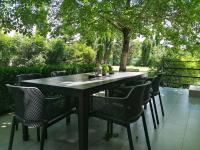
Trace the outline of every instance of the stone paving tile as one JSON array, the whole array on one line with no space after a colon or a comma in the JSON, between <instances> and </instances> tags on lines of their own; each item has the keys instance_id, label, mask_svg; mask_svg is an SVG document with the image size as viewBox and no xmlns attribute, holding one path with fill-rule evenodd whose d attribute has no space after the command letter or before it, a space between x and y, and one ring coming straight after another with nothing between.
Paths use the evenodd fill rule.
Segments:
<instances>
[{"instance_id":1,"label":"stone paving tile","mask_svg":"<svg viewBox=\"0 0 200 150\"><path fill-rule=\"evenodd\" d=\"M160 124L156 130L154 130L151 118L149 107L147 108L147 112L145 113L147 122L152 150L200 150L200 132L199 128L200 122L200 98L188 98L188 90L184 89L161 88L161 93L163 101L166 117L162 117L160 110L159 101L157 101ZM89 150L129 150L128 138L125 128L117 125L114 126L114 131L120 135L118 137L114 138L109 141L105 141L103 138L106 130L106 122L99 119L94 118L90 118L89 125ZM72 114L71 124L67 126L65 124L65 119L56 124L48 128L48 139L45 143L45 150L78 150L78 135L77 116ZM30 129L30 140L27 142L23 142L22 139L21 127L19 127L19 130L15 132L15 136L14 141L13 150L35 150L39 149L39 144L36 138L36 129ZM11 114L7 114L0 117L0 150L7 150L8 142L10 133L11 119ZM144 133L141 118L137 122L131 125L134 146L136 150L147 150Z\"/></svg>"}]
</instances>

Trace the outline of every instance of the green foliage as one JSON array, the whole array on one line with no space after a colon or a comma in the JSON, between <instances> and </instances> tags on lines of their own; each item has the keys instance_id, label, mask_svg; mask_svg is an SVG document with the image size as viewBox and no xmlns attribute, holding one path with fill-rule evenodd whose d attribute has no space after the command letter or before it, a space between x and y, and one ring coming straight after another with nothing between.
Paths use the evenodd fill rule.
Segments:
<instances>
[{"instance_id":1,"label":"green foliage","mask_svg":"<svg viewBox=\"0 0 200 150\"><path fill-rule=\"evenodd\" d=\"M19 45L15 46L17 47L17 53L15 57L15 59L13 59L13 64L17 66L22 65L26 66L29 65L29 66L32 65L44 64L46 59L45 56L47 47L46 46L46 42L44 38L40 36L35 35L35 36L28 37L26 36L18 35L15 37L13 38L18 38L19 40L17 41Z\"/></svg>"},{"instance_id":2,"label":"green foliage","mask_svg":"<svg viewBox=\"0 0 200 150\"><path fill-rule=\"evenodd\" d=\"M145 38L156 34L156 43L159 43L163 39L170 41L170 43L176 47L183 45L188 49L195 52L199 45L199 26L200 14L199 16L200 9L198 0L179 0L175 1L169 0L153 0L149 1L139 0L117 0L113 1L99 0L66 0L62 1L56 0L52 1L48 0L40 0L42 1L34 0L29 1L19 0L8 0L6 1L2 1L0 7L0 28L7 32L13 29L22 33L31 34L34 26L39 34L44 35L48 33L52 36L57 37L69 37L71 38L79 33L81 38L86 38L85 41L93 41L97 34L101 37L110 37L111 33L116 35L121 40L125 41L123 36L126 30L128 35L126 38L127 40L129 35L132 39L139 35L143 35ZM128 54L128 43L124 49ZM126 59L121 59L125 62Z\"/></svg>"},{"instance_id":3,"label":"green foliage","mask_svg":"<svg viewBox=\"0 0 200 150\"><path fill-rule=\"evenodd\" d=\"M12 59L17 50L16 48L15 39L10 38L7 36L0 32L0 65L9 65L11 57Z\"/></svg>"},{"instance_id":4,"label":"green foliage","mask_svg":"<svg viewBox=\"0 0 200 150\"><path fill-rule=\"evenodd\" d=\"M111 65L108 65L109 69L109 72L113 72L113 69Z\"/></svg>"},{"instance_id":5,"label":"green foliage","mask_svg":"<svg viewBox=\"0 0 200 150\"><path fill-rule=\"evenodd\" d=\"M152 49L151 42L149 40L145 40L142 45L142 49L141 47L142 51L142 56L141 54L142 58L141 56L142 65L144 66L147 66L149 62L151 47Z\"/></svg>"},{"instance_id":6,"label":"green foliage","mask_svg":"<svg viewBox=\"0 0 200 150\"><path fill-rule=\"evenodd\" d=\"M73 62L77 62L82 63L82 62L87 63L93 63L95 58L95 53L93 49L92 48L85 45L81 43L77 42L70 45L67 45L66 47L64 56L65 62L69 63Z\"/></svg>"},{"instance_id":7,"label":"green foliage","mask_svg":"<svg viewBox=\"0 0 200 150\"><path fill-rule=\"evenodd\" d=\"M105 74L109 72L109 66L107 64L103 64L102 67L102 74Z\"/></svg>"},{"instance_id":8,"label":"green foliage","mask_svg":"<svg viewBox=\"0 0 200 150\"><path fill-rule=\"evenodd\" d=\"M64 57L65 45L64 41L59 39L54 39L50 41L49 52L48 50L47 57L47 64L58 64L62 62L63 62Z\"/></svg>"},{"instance_id":9,"label":"green foliage","mask_svg":"<svg viewBox=\"0 0 200 150\"><path fill-rule=\"evenodd\" d=\"M188 88L190 84L199 85L200 83L200 82L198 78L195 77L200 77L200 61L196 61L192 59L189 60L191 61L186 61L179 59L175 59L177 60L167 60L163 61L163 65L164 65L163 71L168 75L174 75L172 76L166 76L164 79L167 85L167 86L174 87L181 87ZM186 77L181 77L181 76L185 76Z\"/></svg>"},{"instance_id":10,"label":"green foliage","mask_svg":"<svg viewBox=\"0 0 200 150\"><path fill-rule=\"evenodd\" d=\"M74 74L79 73L90 72L94 71L95 67L95 65L93 64L71 64L69 65L63 64L61 65L44 65L34 66L24 67L26 66L18 67L0 67L0 114L4 113L4 112L13 110L13 102L10 97L9 95L6 87L5 84L15 84L16 82L16 75L20 74L33 73L40 73L45 77L49 77L51 72L53 71L66 70L67 74Z\"/></svg>"},{"instance_id":11,"label":"green foliage","mask_svg":"<svg viewBox=\"0 0 200 150\"><path fill-rule=\"evenodd\" d=\"M168 86L175 87L184 87L188 88L188 85L191 84L195 84L199 85L200 83L198 78L193 78L191 77L200 77L200 71L197 69L200 69L199 54L195 55L194 55L188 51L182 49L170 48L171 49L167 48L163 53L163 55L160 60L161 60L160 65L160 71L162 68L164 72L169 75L174 75L176 76L171 76L165 77L165 82L166 82ZM174 77L177 76L190 76L191 78L183 77ZM164 68L161 67L165 66L164 67ZM195 69L197 70L192 70Z\"/></svg>"},{"instance_id":12,"label":"green foliage","mask_svg":"<svg viewBox=\"0 0 200 150\"><path fill-rule=\"evenodd\" d=\"M141 53L142 42L141 42L137 40L131 40L130 43L130 49L128 59L128 65L135 65L140 61Z\"/></svg>"},{"instance_id":13,"label":"green foliage","mask_svg":"<svg viewBox=\"0 0 200 150\"><path fill-rule=\"evenodd\" d=\"M0 33L0 64L3 66L24 66L31 65L44 64L45 62L45 58L46 46L45 39L40 36L35 36L29 37L23 36L19 34L15 35L14 37L10 37L7 35Z\"/></svg>"},{"instance_id":14,"label":"green foliage","mask_svg":"<svg viewBox=\"0 0 200 150\"><path fill-rule=\"evenodd\" d=\"M95 58L95 53L93 49L89 47L84 44L78 42L71 44L67 44L61 39L50 39L48 40L38 35L35 35L30 37L24 36L20 34L17 34L13 37L9 37L9 36L2 33L0 33L0 65L5 66L30 66L34 65L55 64L61 64L65 62L68 63L93 63Z\"/></svg>"}]
</instances>

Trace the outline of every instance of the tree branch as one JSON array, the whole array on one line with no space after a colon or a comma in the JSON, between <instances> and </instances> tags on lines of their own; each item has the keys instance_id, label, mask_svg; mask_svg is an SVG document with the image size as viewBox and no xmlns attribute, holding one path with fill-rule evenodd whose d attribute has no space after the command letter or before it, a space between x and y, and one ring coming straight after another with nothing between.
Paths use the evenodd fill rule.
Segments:
<instances>
[{"instance_id":1,"label":"tree branch","mask_svg":"<svg viewBox=\"0 0 200 150\"><path fill-rule=\"evenodd\" d=\"M121 31L123 31L123 29L120 25L109 18L106 17L102 15L99 15L104 19L110 24L116 28Z\"/></svg>"}]
</instances>

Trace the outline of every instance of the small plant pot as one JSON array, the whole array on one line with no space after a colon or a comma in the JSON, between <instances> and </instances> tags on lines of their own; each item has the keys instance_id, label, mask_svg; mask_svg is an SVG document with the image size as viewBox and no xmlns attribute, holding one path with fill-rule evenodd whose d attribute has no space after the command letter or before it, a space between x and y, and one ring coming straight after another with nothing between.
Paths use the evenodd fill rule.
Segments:
<instances>
[{"instance_id":1,"label":"small plant pot","mask_svg":"<svg viewBox=\"0 0 200 150\"><path fill-rule=\"evenodd\" d=\"M108 74L106 73L102 73L102 76L106 76Z\"/></svg>"}]
</instances>

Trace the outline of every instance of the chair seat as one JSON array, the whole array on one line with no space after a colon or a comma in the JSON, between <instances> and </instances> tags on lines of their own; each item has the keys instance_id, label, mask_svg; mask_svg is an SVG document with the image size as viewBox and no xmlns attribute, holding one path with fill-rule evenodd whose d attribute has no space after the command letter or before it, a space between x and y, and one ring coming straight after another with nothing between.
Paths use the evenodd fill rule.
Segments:
<instances>
[{"instance_id":1,"label":"chair seat","mask_svg":"<svg viewBox=\"0 0 200 150\"><path fill-rule=\"evenodd\" d=\"M115 122L122 125L127 125L129 123L134 122L139 119L143 111L143 109L136 117L135 114L130 113L132 112L131 109L124 109L124 106L122 104L116 103L109 104L109 102L106 104L101 105L99 101L97 104L96 102L98 108L96 110L95 108L95 104L94 105L94 109L92 113L92 116L104 119L105 120L112 120L110 121ZM93 101L95 102L95 100ZM100 105L102 106L99 106Z\"/></svg>"}]
</instances>

